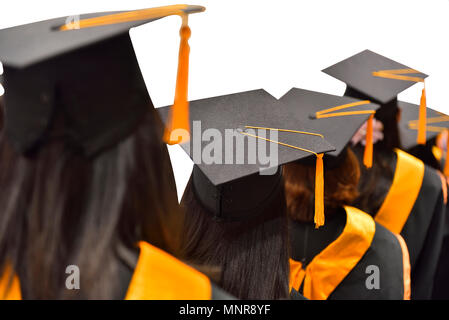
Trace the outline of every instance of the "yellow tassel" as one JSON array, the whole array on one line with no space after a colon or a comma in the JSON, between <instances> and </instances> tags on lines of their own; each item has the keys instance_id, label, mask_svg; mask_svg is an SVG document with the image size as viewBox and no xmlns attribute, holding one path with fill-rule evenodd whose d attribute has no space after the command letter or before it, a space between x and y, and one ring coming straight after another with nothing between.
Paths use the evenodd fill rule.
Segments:
<instances>
[{"instance_id":1,"label":"yellow tassel","mask_svg":"<svg viewBox=\"0 0 449 320\"><path fill-rule=\"evenodd\" d=\"M373 121L374 115L371 115L368 120L367 124L366 141L364 153L363 162L366 168L370 168L372 167L373 155Z\"/></svg>"},{"instance_id":2,"label":"yellow tassel","mask_svg":"<svg viewBox=\"0 0 449 320\"><path fill-rule=\"evenodd\" d=\"M188 43L191 33L190 28L184 22L179 33L181 37L179 55L175 97L173 107L171 108L166 128L164 134L164 141L170 145L182 143L189 141L190 137L190 124L189 113L188 90L189 52L190 54L190 48Z\"/></svg>"},{"instance_id":3,"label":"yellow tassel","mask_svg":"<svg viewBox=\"0 0 449 320\"><path fill-rule=\"evenodd\" d=\"M323 158L323 154L317 154L316 165L316 169L315 192L315 217L314 215L315 228L319 228L319 227L324 225L325 220L324 213L324 177Z\"/></svg>"},{"instance_id":4,"label":"yellow tassel","mask_svg":"<svg viewBox=\"0 0 449 320\"><path fill-rule=\"evenodd\" d=\"M426 95L425 88L423 88L422 93L419 110L418 129L417 140L417 144L425 145L426 143Z\"/></svg>"},{"instance_id":5,"label":"yellow tassel","mask_svg":"<svg viewBox=\"0 0 449 320\"><path fill-rule=\"evenodd\" d=\"M448 157L449 151L449 131L447 131L448 134L446 136L446 150L445 163L443 172L446 177L449 177L449 161Z\"/></svg>"}]
</instances>

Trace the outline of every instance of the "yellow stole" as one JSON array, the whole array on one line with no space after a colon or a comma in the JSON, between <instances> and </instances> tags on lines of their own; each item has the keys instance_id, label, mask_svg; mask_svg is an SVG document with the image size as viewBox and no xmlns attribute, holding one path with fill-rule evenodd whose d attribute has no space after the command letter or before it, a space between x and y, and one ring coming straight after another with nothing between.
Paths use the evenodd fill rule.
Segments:
<instances>
[{"instance_id":1,"label":"yellow stole","mask_svg":"<svg viewBox=\"0 0 449 320\"><path fill-rule=\"evenodd\" d=\"M167 253L145 242L139 242L140 255L125 298L127 300L207 300L212 298L212 289L208 277L183 263ZM0 299L15 300L21 300L20 282L18 278L14 275L12 284L8 287L11 270L7 269L0 279Z\"/></svg>"},{"instance_id":2,"label":"yellow stole","mask_svg":"<svg viewBox=\"0 0 449 320\"><path fill-rule=\"evenodd\" d=\"M357 264L371 245L375 232L375 223L371 216L358 209L347 206L345 208L347 218L345 227L341 235L314 258L305 269L300 262L290 259L290 289L293 288L298 291L303 281L304 281L303 295L307 298L313 300L326 300L335 289Z\"/></svg>"},{"instance_id":3,"label":"yellow stole","mask_svg":"<svg viewBox=\"0 0 449 320\"><path fill-rule=\"evenodd\" d=\"M135 271L129 286L125 299L130 300L208 300L212 298L212 291L211 284L208 277L187 265L165 252L145 242L139 242L141 252L139 258Z\"/></svg>"},{"instance_id":4,"label":"yellow stole","mask_svg":"<svg viewBox=\"0 0 449 320\"><path fill-rule=\"evenodd\" d=\"M397 159L396 168L392 184L382 205L375 217L375 221L382 225L392 232L399 234L402 230L406 222L415 203L421 188L424 175L424 163L420 160L401 150L396 149Z\"/></svg>"}]
</instances>

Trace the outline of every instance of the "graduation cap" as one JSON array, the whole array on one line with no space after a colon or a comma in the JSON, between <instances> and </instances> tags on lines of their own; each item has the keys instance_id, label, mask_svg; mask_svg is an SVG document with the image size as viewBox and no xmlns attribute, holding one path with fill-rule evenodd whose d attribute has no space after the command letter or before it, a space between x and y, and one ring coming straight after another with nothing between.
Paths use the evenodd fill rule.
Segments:
<instances>
[{"instance_id":1,"label":"graduation cap","mask_svg":"<svg viewBox=\"0 0 449 320\"><path fill-rule=\"evenodd\" d=\"M399 124L399 128L402 146L406 151L417 147L416 139L415 139L419 124L419 120L420 106L414 104L398 101L398 106L401 110L401 115ZM449 130L449 116L430 108L426 108L426 141L436 138L443 132ZM444 173L449 176L449 162L445 161Z\"/></svg>"},{"instance_id":2,"label":"graduation cap","mask_svg":"<svg viewBox=\"0 0 449 320\"><path fill-rule=\"evenodd\" d=\"M187 41L190 34L186 18L188 14L204 11L202 6L175 5L165 7L119 12L107 12L82 15L78 18L64 17L0 30L0 59L4 67L3 84L5 88L6 126L6 133L13 146L20 152L25 154L35 149L48 138L47 133L56 115L64 115L67 129L61 135L76 143L88 157L116 143L131 133L141 119L143 114L153 107L140 71L129 34L129 29L169 15L178 15L182 17L180 52L177 85L172 118L168 132L174 126L188 126L187 82L188 56L189 47Z\"/></svg>"},{"instance_id":3,"label":"graduation cap","mask_svg":"<svg viewBox=\"0 0 449 320\"><path fill-rule=\"evenodd\" d=\"M317 171L315 214L317 226L324 224L323 201L323 153L335 150L319 133L311 131L301 122L301 118L296 114L283 107L281 103L265 91L261 89L198 100L190 102L191 141L181 145L195 163L193 175L193 186L202 204L217 217L224 219L245 219L255 210L260 211L260 205L273 194L277 182L281 177L279 170L274 176L264 175L260 168L277 167L303 158L316 157ZM214 149L214 153L222 156L214 162L204 163L201 150L210 150L212 135L223 142ZM163 119L167 118L170 107L157 109ZM274 159L274 163L268 163L267 158ZM261 157L261 151L265 156Z\"/></svg>"},{"instance_id":4,"label":"graduation cap","mask_svg":"<svg viewBox=\"0 0 449 320\"><path fill-rule=\"evenodd\" d=\"M359 53L323 70L322 71L346 83L351 96L359 97L366 97L375 102L384 105L397 98L398 94L418 82L423 83L427 75L369 50L366 50ZM420 105L420 112L418 130L416 139L418 144L425 144L426 138L426 125L425 121L426 117L426 95L424 86L422 93Z\"/></svg>"},{"instance_id":5,"label":"graduation cap","mask_svg":"<svg viewBox=\"0 0 449 320\"><path fill-rule=\"evenodd\" d=\"M336 148L335 151L327 153L325 159L327 164L337 163L341 154L356 132L367 121L367 126L366 143L364 157L364 163L366 167L371 167L372 163L373 143L372 145L373 133L373 117L376 111L380 106L367 100L362 101L348 97L343 97L295 88L291 88L280 100L287 109L301 119L309 118L307 125L312 131L319 132Z\"/></svg>"}]
</instances>

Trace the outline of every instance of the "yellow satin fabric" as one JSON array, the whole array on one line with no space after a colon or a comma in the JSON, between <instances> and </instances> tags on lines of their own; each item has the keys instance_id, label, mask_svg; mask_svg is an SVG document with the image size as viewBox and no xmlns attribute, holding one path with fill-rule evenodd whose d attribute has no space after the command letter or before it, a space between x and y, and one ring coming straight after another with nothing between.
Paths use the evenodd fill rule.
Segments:
<instances>
[{"instance_id":1,"label":"yellow satin fabric","mask_svg":"<svg viewBox=\"0 0 449 320\"><path fill-rule=\"evenodd\" d=\"M357 264L371 245L375 232L375 222L369 215L358 209L347 206L345 208L347 218L345 227L340 236L313 259L304 270L300 262L290 259L290 287L298 291L303 281L304 281L303 295L307 298L313 300L326 300L335 289Z\"/></svg>"},{"instance_id":2,"label":"yellow satin fabric","mask_svg":"<svg viewBox=\"0 0 449 320\"><path fill-rule=\"evenodd\" d=\"M125 299L130 300L207 300L211 299L212 293L211 284L208 278L198 271L188 266L167 253L145 242L139 242L140 256L127 292Z\"/></svg>"},{"instance_id":3,"label":"yellow satin fabric","mask_svg":"<svg viewBox=\"0 0 449 320\"><path fill-rule=\"evenodd\" d=\"M418 196L419 192L421 188L424 175L424 163L420 160L401 150L396 149L397 159L396 169L391 187L381 207L375 217L375 221L379 223L394 233L399 234L406 222Z\"/></svg>"},{"instance_id":4,"label":"yellow satin fabric","mask_svg":"<svg viewBox=\"0 0 449 320\"><path fill-rule=\"evenodd\" d=\"M212 291L211 284L208 277L187 265L165 252L145 242L139 242L140 255L125 298L127 300L209 300L212 296ZM11 270L7 269L3 276L0 279L0 300L21 300L21 296L20 283L18 278L14 275L12 285L8 287L9 277Z\"/></svg>"},{"instance_id":5,"label":"yellow satin fabric","mask_svg":"<svg viewBox=\"0 0 449 320\"><path fill-rule=\"evenodd\" d=\"M18 277L15 275L13 275L12 282L10 282L12 270L8 267L6 267L6 269L2 276L0 278L0 300L21 300L21 296L20 283Z\"/></svg>"}]
</instances>

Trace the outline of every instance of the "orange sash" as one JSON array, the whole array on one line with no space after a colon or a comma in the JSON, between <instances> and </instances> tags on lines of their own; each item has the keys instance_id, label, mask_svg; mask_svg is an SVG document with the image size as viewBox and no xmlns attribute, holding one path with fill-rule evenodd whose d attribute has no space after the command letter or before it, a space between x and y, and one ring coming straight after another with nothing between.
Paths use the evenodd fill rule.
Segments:
<instances>
[{"instance_id":1,"label":"orange sash","mask_svg":"<svg viewBox=\"0 0 449 320\"><path fill-rule=\"evenodd\" d=\"M154 299L161 300L207 300L212 298L212 291L211 284L207 276L188 266L167 253L145 242L139 242L140 255L125 298L127 300L150 300ZM8 268L0 280L0 300L4 299L9 300L21 300L20 281L15 275L11 284L8 287L10 271Z\"/></svg>"},{"instance_id":2,"label":"orange sash","mask_svg":"<svg viewBox=\"0 0 449 320\"><path fill-rule=\"evenodd\" d=\"M138 262L127 292L125 299L130 300L207 300L211 299L212 293L211 284L207 276L192 268L165 252L145 242L139 242L140 250L141 250Z\"/></svg>"},{"instance_id":3,"label":"orange sash","mask_svg":"<svg viewBox=\"0 0 449 320\"><path fill-rule=\"evenodd\" d=\"M403 272L404 294L404 300L410 300L411 296L411 269L408 248L402 236L398 234L394 234L396 237L401 247L402 254L403 260Z\"/></svg>"},{"instance_id":4,"label":"orange sash","mask_svg":"<svg viewBox=\"0 0 449 320\"><path fill-rule=\"evenodd\" d=\"M371 216L358 209L347 206L345 208L347 218L345 227L341 235L313 259L304 270L301 263L290 259L290 289L293 288L298 291L303 281L304 283L303 295L307 298L313 300L326 300L335 289L357 264L371 245L375 232L375 223Z\"/></svg>"},{"instance_id":5,"label":"orange sash","mask_svg":"<svg viewBox=\"0 0 449 320\"><path fill-rule=\"evenodd\" d=\"M20 283L18 277L14 275L11 282L11 274L12 270L8 267L6 267L6 269L4 273L0 278L0 300L21 300L21 296Z\"/></svg>"},{"instance_id":6,"label":"orange sash","mask_svg":"<svg viewBox=\"0 0 449 320\"><path fill-rule=\"evenodd\" d=\"M399 149L396 149L397 159L396 168L392 184L382 205L375 217L375 221L379 223L394 233L400 234L406 222L415 203L421 188L424 175L424 163L420 160Z\"/></svg>"}]
</instances>

